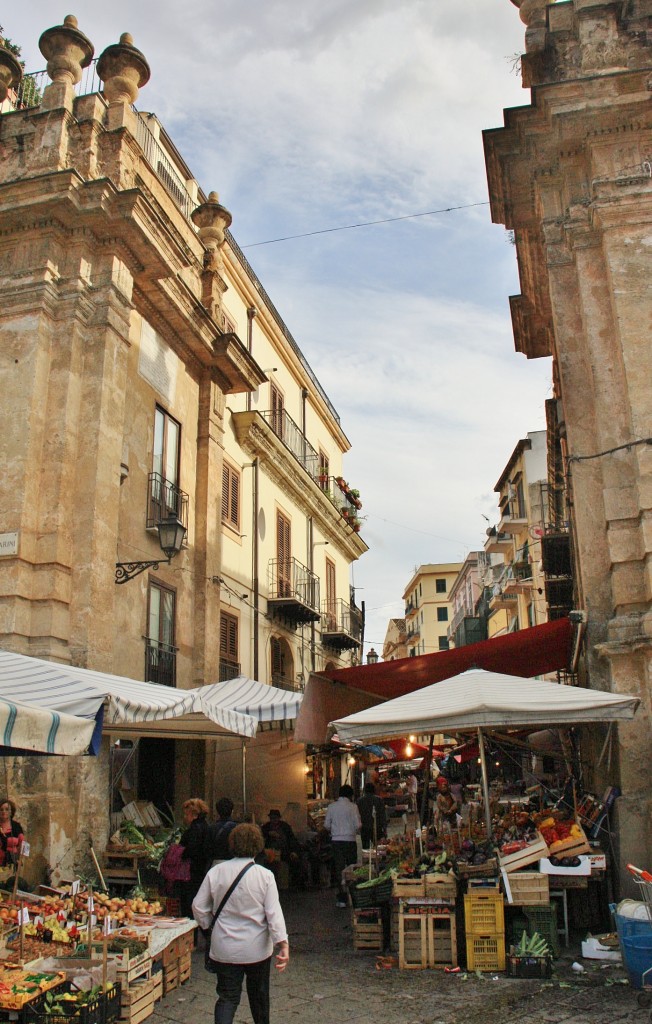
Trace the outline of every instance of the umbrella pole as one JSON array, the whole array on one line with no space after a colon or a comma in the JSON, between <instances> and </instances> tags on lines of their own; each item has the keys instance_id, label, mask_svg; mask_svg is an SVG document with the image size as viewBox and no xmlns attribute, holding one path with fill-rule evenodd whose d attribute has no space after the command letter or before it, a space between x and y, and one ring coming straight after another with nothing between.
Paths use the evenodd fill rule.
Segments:
<instances>
[{"instance_id":1,"label":"umbrella pole","mask_svg":"<svg viewBox=\"0 0 652 1024\"><path fill-rule=\"evenodd\" d=\"M242 742L242 793L243 817L246 821L247 805L246 782L246 742L244 739Z\"/></svg>"},{"instance_id":2,"label":"umbrella pole","mask_svg":"<svg viewBox=\"0 0 652 1024\"><path fill-rule=\"evenodd\" d=\"M420 826L429 824L426 822L429 790L430 774L432 760L432 756L434 744L434 734L431 734L430 737L428 750L425 761L424 781L421 804L420 815Z\"/></svg>"},{"instance_id":3,"label":"umbrella pole","mask_svg":"<svg viewBox=\"0 0 652 1024\"><path fill-rule=\"evenodd\" d=\"M487 830L487 839L492 839L491 815L489 789L488 776L483 732L481 727L478 727L478 741L481 764L483 799L485 811L485 818Z\"/></svg>"}]
</instances>

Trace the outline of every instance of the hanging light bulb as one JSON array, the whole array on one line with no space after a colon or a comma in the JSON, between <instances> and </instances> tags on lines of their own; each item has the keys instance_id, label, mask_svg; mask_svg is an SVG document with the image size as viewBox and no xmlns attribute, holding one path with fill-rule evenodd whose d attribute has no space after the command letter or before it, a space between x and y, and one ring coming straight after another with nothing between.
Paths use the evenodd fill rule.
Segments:
<instances>
[{"instance_id":1,"label":"hanging light bulb","mask_svg":"<svg viewBox=\"0 0 652 1024\"><path fill-rule=\"evenodd\" d=\"M412 757L413 752L413 748L411 744L412 743L408 743L405 749L405 753L407 757Z\"/></svg>"},{"instance_id":2,"label":"hanging light bulb","mask_svg":"<svg viewBox=\"0 0 652 1024\"><path fill-rule=\"evenodd\" d=\"M415 743L416 741L416 736L414 735L410 735L409 738L409 742L411 743Z\"/></svg>"}]
</instances>

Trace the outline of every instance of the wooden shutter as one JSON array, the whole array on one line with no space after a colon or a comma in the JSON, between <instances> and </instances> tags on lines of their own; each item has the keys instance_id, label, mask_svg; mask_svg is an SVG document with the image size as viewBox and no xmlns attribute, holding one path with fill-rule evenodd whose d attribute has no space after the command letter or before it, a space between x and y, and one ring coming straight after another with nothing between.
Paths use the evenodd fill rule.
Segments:
<instances>
[{"instance_id":1,"label":"wooden shutter","mask_svg":"<svg viewBox=\"0 0 652 1024\"><path fill-rule=\"evenodd\" d=\"M336 581L336 568L334 563L330 560L326 558L326 601L327 627L330 631L337 629Z\"/></svg>"},{"instance_id":2,"label":"wooden shutter","mask_svg":"<svg viewBox=\"0 0 652 1024\"><path fill-rule=\"evenodd\" d=\"M271 656L272 678L279 678L284 676L284 660L283 651L280 640L276 637L272 637L271 642Z\"/></svg>"},{"instance_id":3,"label":"wooden shutter","mask_svg":"<svg viewBox=\"0 0 652 1024\"><path fill-rule=\"evenodd\" d=\"M291 523L282 513L277 512L277 554L278 576L278 595L286 597L290 595L291 585Z\"/></svg>"},{"instance_id":4,"label":"wooden shutter","mask_svg":"<svg viewBox=\"0 0 652 1024\"><path fill-rule=\"evenodd\" d=\"M238 662L238 621L237 617L221 611L220 620L220 657L233 662Z\"/></svg>"},{"instance_id":5,"label":"wooden shutter","mask_svg":"<svg viewBox=\"0 0 652 1024\"><path fill-rule=\"evenodd\" d=\"M269 385L270 387L272 422L272 428L277 435L283 437L284 399L282 394L273 383Z\"/></svg>"},{"instance_id":6,"label":"wooden shutter","mask_svg":"<svg viewBox=\"0 0 652 1024\"><path fill-rule=\"evenodd\" d=\"M238 472L225 464L223 467L222 482L222 520L239 530L239 506L240 476Z\"/></svg>"}]
</instances>

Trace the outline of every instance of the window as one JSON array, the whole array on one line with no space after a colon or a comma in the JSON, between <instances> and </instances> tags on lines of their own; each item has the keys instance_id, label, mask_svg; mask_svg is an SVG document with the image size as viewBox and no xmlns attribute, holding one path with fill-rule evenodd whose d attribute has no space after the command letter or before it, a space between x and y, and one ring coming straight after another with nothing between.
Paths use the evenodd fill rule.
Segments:
<instances>
[{"instance_id":1,"label":"window","mask_svg":"<svg viewBox=\"0 0 652 1024\"><path fill-rule=\"evenodd\" d=\"M274 432L282 439L284 435L284 396L274 383L270 383L271 415L271 425Z\"/></svg>"},{"instance_id":2,"label":"window","mask_svg":"<svg viewBox=\"0 0 652 1024\"><path fill-rule=\"evenodd\" d=\"M448 607L437 607L437 621L442 622L448 621Z\"/></svg>"},{"instance_id":3,"label":"window","mask_svg":"<svg viewBox=\"0 0 652 1024\"><path fill-rule=\"evenodd\" d=\"M221 611L220 616L220 664L219 669L220 681L224 681L235 677L240 674L238 633L239 622L237 617L229 613Z\"/></svg>"},{"instance_id":4,"label":"window","mask_svg":"<svg viewBox=\"0 0 652 1024\"><path fill-rule=\"evenodd\" d=\"M277 597L289 597L291 593L291 582L292 578L291 563L291 523L281 512L277 512Z\"/></svg>"},{"instance_id":5,"label":"window","mask_svg":"<svg viewBox=\"0 0 652 1024\"><path fill-rule=\"evenodd\" d=\"M161 408L157 406L155 414L153 457L152 469L166 482L178 487L179 481L180 424L171 417Z\"/></svg>"},{"instance_id":6,"label":"window","mask_svg":"<svg viewBox=\"0 0 652 1024\"><path fill-rule=\"evenodd\" d=\"M240 525L239 521L240 501L240 473L229 466L225 463L223 466L222 479L222 521L239 531Z\"/></svg>"},{"instance_id":7,"label":"window","mask_svg":"<svg viewBox=\"0 0 652 1024\"><path fill-rule=\"evenodd\" d=\"M150 580L148 594L148 634L146 638L146 681L172 686L176 686L175 610L176 596L174 590Z\"/></svg>"},{"instance_id":8,"label":"window","mask_svg":"<svg viewBox=\"0 0 652 1024\"><path fill-rule=\"evenodd\" d=\"M334 631L337 627L336 585L336 570L335 563L326 558L326 620L327 630Z\"/></svg>"},{"instance_id":9,"label":"window","mask_svg":"<svg viewBox=\"0 0 652 1024\"><path fill-rule=\"evenodd\" d=\"M447 593L447 583L446 579L441 579L437 578L436 581L436 593Z\"/></svg>"},{"instance_id":10,"label":"window","mask_svg":"<svg viewBox=\"0 0 652 1024\"><path fill-rule=\"evenodd\" d=\"M322 490L329 490L329 458L324 452L320 450L319 455L318 483Z\"/></svg>"},{"instance_id":11,"label":"window","mask_svg":"<svg viewBox=\"0 0 652 1024\"><path fill-rule=\"evenodd\" d=\"M439 644L439 650L444 651L449 649L449 639L445 636L441 636L438 638Z\"/></svg>"}]
</instances>

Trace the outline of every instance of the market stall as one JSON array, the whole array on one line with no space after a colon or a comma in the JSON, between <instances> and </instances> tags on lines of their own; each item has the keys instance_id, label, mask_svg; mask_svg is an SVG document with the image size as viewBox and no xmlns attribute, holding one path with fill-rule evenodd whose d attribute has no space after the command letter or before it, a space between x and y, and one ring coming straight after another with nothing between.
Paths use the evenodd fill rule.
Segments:
<instances>
[{"instance_id":1,"label":"market stall","mask_svg":"<svg viewBox=\"0 0 652 1024\"><path fill-rule=\"evenodd\" d=\"M499 808L490 796L484 747L485 731L535 730L547 726L626 720L633 716L639 703L638 698L586 690L559 684L474 670L330 723L341 741L376 742L395 737L439 732L476 735L483 769L484 821L444 828L439 834L418 834L413 841L413 858L389 865L393 898L400 898L401 879L412 877L418 889L422 875L427 873L430 855L447 858L460 892L464 889L464 913L458 903L455 928L458 948L463 934L468 968L478 970L503 970L507 966L519 974L522 958L535 959L542 939L551 957L558 950L559 934L568 939L568 909L567 878L575 884L593 876L604 877L607 854L589 840L582 827L577 798L563 801L553 809L537 809L536 802ZM399 952L407 941L403 919L411 914L429 916L425 889L408 897L416 903L398 908L399 957L405 967L409 960ZM434 924L412 925L420 951L433 949ZM519 952L513 964L505 953L522 923L522 942L512 942ZM432 952L419 958L419 966L439 965ZM510 928L506 941L506 906ZM513 906L523 910L516 916L511 913ZM366 888L375 888L369 879Z\"/></svg>"}]
</instances>

